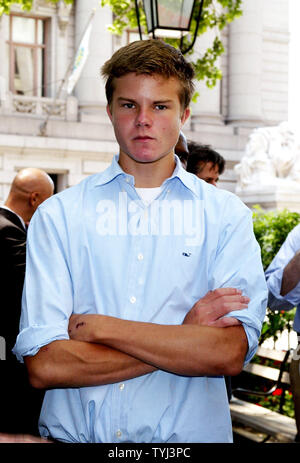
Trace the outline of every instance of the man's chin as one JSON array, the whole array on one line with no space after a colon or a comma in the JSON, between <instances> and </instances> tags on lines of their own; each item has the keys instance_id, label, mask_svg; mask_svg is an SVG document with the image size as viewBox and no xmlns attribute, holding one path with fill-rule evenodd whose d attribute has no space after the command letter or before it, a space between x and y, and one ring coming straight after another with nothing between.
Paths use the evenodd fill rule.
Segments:
<instances>
[{"instance_id":1,"label":"man's chin","mask_svg":"<svg viewBox=\"0 0 300 463\"><path fill-rule=\"evenodd\" d=\"M132 153L123 153L132 160L139 164L151 164L156 163L160 161L167 156L174 157L174 153L173 152L169 153L162 153L157 154L149 153L139 153L133 152L135 153L130 152Z\"/></svg>"}]
</instances>

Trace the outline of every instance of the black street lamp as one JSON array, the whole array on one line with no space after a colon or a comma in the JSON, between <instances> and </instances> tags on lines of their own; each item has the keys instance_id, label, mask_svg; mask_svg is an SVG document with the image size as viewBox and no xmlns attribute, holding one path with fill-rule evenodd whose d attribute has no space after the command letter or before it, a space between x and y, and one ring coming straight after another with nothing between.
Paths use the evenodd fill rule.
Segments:
<instances>
[{"instance_id":1,"label":"black street lamp","mask_svg":"<svg viewBox=\"0 0 300 463\"><path fill-rule=\"evenodd\" d=\"M197 22L194 37L191 45L187 49L183 50L183 37L189 32L192 18L195 7L196 0L143 0L143 5L146 18L148 34L153 38L163 37L176 38L181 39L180 46L182 53L186 53L193 48L196 38L201 17L202 9L204 0L200 0L199 11L197 18ZM140 37L142 41L142 36L139 13L138 0L135 0L136 13Z\"/></svg>"}]
</instances>

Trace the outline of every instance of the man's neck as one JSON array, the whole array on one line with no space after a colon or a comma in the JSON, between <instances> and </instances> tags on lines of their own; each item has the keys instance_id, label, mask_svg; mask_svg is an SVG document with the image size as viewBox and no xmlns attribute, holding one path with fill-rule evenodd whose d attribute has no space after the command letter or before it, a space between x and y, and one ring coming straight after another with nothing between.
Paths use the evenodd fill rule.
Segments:
<instances>
[{"instance_id":1,"label":"man's neck","mask_svg":"<svg viewBox=\"0 0 300 463\"><path fill-rule=\"evenodd\" d=\"M24 211L24 209L20 206L14 202L7 200L4 204L5 206L20 217L22 218L22 219L25 223L29 221L28 216Z\"/></svg>"},{"instance_id":2,"label":"man's neck","mask_svg":"<svg viewBox=\"0 0 300 463\"><path fill-rule=\"evenodd\" d=\"M172 175L175 168L176 164L173 153L169 154L158 160L153 162L144 162L144 163L135 161L126 154L120 152L119 160L119 164L124 171L135 178L135 187L140 188L151 188L160 187L164 181Z\"/></svg>"}]
</instances>

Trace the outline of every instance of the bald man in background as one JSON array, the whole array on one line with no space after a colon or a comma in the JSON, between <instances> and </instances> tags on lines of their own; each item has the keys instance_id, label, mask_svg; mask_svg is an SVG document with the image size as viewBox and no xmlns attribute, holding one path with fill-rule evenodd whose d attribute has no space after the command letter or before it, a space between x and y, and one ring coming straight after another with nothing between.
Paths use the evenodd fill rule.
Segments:
<instances>
[{"instance_id":1,"label":"bald man in background","mask_svg":"<svg viewBox=\"0 0 300 463\"><path fill-rule=\"evenodd\" d=\"M1 348L0 353L0 433L10 433L38 435L37 423L42 397L39 391L33 390L29 384L25 367L17 361L11 350L15 343L19 330L19 323L21 307L21 299L25 272L26 250L26 230L32 216L39 205L53 194L54 186L51 177L44 171L34 168L26 168L17 173L12 183L8 197L4 205L0 207L0 253L1 257L0 274L0 314L1 318L0 325Z\"/></svg>"}]
</instances>

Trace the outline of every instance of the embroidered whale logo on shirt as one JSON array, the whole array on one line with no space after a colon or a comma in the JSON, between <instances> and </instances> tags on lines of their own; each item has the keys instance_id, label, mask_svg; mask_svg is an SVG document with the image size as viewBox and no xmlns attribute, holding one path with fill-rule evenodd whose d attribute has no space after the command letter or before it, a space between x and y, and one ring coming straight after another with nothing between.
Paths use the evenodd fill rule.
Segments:
<instances>
[{"instance_id":1,"label":"embroidered whale logo on shirt","mask_svg":"<svg viewBox=\"0 0 300 463\"><path fill-rule=\"evenodd\" d=\"M191 255L191 253L189 252L183 252L182 255L186 257L190 257Z\"/></svg>"}]
</instances>

